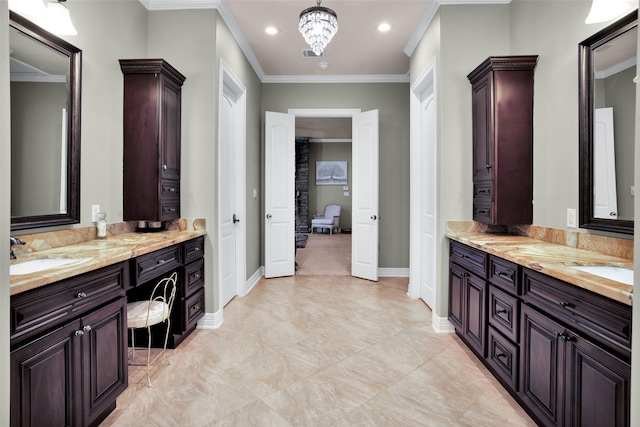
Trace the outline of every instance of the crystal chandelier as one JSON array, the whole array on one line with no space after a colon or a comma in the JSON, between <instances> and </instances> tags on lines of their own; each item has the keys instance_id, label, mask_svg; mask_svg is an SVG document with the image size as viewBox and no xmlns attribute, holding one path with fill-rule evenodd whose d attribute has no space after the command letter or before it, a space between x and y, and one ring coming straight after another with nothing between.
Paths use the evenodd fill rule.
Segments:
<instances>
[{"instance_id":1,"label":"crystal chandelier","mask_svg":"<svg viewBox=\"0 0 640 427\"><path fill-rule=\"evenodd\" d=\"M320 6L322 0L317 0L316 6L305 9L300 13L299 30L302 35L317 56L321 55L328 44L337 32L338 28L337 15L333 10Z\"/></svg>"}]
</instances>

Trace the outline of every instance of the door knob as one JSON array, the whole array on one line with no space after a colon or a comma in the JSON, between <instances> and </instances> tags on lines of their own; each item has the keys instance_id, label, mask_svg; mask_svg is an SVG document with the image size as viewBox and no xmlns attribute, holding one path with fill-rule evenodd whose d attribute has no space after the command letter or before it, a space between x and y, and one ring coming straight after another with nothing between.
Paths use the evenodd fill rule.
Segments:
<instances>
[{"instance_id":1,"label":"door knob","mask_svg":"<svg viewBox=\"0 0 640 427\"><path fill-rule=\"evenodd\" d=\"M236 214L233 214L233 222L234 224L239 222L241 221L237 218Z\"/></svg>"},{"instance_id":2,"label":"door knob","mask_svg":"<svg viewBox=\"0 0 640 427\"><path fill-rule=\"evenodd\" d=\"M271 219L272 215L271 214L267 214L266 217L267 219Z\"/></svg>"},{"instance_id":3,"label":"door knob","mask_svg":"<svg viewBox=\"0 0 640 427\"><path fill-rule=\"evenodd\" d=\"M376 220L377 218L377 216L376 215L372 215L371 218L372 220Z\"/></svg>"}]
</instances>

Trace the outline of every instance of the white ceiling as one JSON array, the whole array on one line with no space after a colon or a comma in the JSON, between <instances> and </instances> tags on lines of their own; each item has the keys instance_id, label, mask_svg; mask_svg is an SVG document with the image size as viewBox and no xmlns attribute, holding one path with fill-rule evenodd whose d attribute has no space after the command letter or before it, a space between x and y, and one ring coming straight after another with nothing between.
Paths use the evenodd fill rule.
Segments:
<instances>
[{"instance_id":1,"label":"white ceiling","mask_svg":"<svg viewBox=\"0 0 640 427\"><path fill-rule=\"evenodd\" d=\"M508 3L512 0L322 0L321 6L333 9L337 13L339 31L326 49L324 58L303 58L301 51L309 48L297 28L300 12L304 9L316 5L316 0L139 0L150 10L217 8L262 81L267 82L409 82L409 56L422 36L425 29L441 4ZM376 28L382 21L391 24L391 30L381 34ZM281 31L275 36L268 36L264 31L267 26L274 26ZM324 70L318 66L322 62L327 62L328 68Z\"/></svg>"}]
</instances>

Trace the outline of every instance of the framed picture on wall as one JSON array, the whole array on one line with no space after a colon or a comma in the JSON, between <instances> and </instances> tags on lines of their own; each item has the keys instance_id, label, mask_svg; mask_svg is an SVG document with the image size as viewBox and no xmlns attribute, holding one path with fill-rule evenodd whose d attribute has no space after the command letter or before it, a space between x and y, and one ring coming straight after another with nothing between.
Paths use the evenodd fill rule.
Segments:
<instances>
[{"instance_id":1,"label":"framed picture on wall","mask_svg":"<svg viewBox=\"0 0 640 427\"><path fill-rule=\"evenodd\" d=\"M316 161L316 185L347 185L347 161Z\"/></svg>"}]
</instances>

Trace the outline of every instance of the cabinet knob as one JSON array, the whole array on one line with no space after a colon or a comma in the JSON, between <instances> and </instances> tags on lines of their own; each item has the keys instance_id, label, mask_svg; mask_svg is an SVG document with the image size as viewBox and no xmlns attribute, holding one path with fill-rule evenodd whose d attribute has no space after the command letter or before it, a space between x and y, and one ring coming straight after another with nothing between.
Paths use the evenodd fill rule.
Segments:
<instances>
[{"instance_id":1,"label":"cabinet knob","mask_svg":"<svg viewBox=\"0 0 640 427\"><path fill-rule=\"evenodd\" d=\"M488 164L486 165L486 169L488 169L488 170L492 168L492 166Z\"/></svg>"},{"instance_id":2,"label":"cabinet knob","mask_svg":"<svg viewBox=\"0 0 640 427\"><path fill-rule=\"evenodd\" d=\"M571 304L568 302L562 301L558 303L561 307L565 308L570 307Z\"/></svg>"},{"instance_id":3,"label":"cabinet knob","mask_svg":"<svg viewBox=\"0 0 640 427\"><path fill-rule=\"evenodd\" d=\"M89 325L85 325L83 328L84 333L85 332L88 332L92 330L92 327Z\"/></svg>"},{"instance_id":4,"label":"cabinet knob","mask_svg":"<svg viewBox=\"0 0 640 427\"><path fill-rule=\"evenodd\" d=\"M166 169L168 168L166 164L162 166L163 171L164 170L168 170Z\"/></svg>"},{"instance_id":5,"label":"cabinet knob","mask_svg":"<svg viewBox=\"0 0 640 427\"><path fill-rule=\"evenodd\" d=\"M161 259L157 261L157 264L164 264L166 261L167 260Z\"/></svg>"},{"instance_id":6,"label":"cabinet knob","mask_svg":"<svg viewBox=\"0 0 640 427\"><path fill-rule=\"evenodd\" d=\"M79 292L76 296L76 298L86 298L87 296L87 294L83 292Z\"/></svg>"},{"instance_id":7,"label":"cabinet knob","mask_svg":"<svg viewBox=\"0 0 640 427\"><path fill-rule=\"evenodd\" d=\"M82 330L76 330L75 332L75 336L82 336L84 335L84 331Z\"/></svg>"},{"instance_id":8,"label":"cabinet knob","mask_svg":"<svg viewBox=\"0 0 640 427\"><path fill-rule=\"evenodd\" d=\"M193 277L196 279L199 279L201 277L199 273L195 273Z\"/></svg>"},{"instance_id":9,"label":"cabinet knob","mask_svg":"<svg viewBox=\"0 0 640 427\"><path fill-rule=\"evenodd\" d=\"M177 191L176 188L172 187L171 187L167 190L170 192L175 192ZM166 170L166 165L165 168Z\"/></svg>"}]
</instances>

